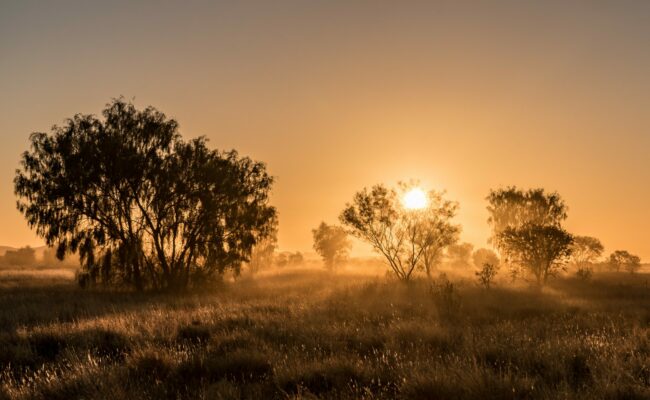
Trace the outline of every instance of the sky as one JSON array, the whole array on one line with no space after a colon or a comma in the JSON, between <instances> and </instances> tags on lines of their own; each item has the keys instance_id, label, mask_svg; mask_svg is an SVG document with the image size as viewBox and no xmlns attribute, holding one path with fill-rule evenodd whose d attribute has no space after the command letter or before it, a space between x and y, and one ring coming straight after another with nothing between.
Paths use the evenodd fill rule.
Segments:
<instances>
[{"instance_id":1,"label":"sky","mask_svg":"<svg viewBox=\"0 0 650 400\"><path fill-rule=\"evenodd\" d=\"M570 207L566 228L573 233L601 238L607 252L624 248L650 262L650 2L644 1L282 1L73 1L41 2L0 0L0 231L0 244L14 246L43 244L16 209L12 181L31 132L44 131L77 113L98 113L114 97L124 96L140 107L152 105L178 121L184 138L205 135L215 149L232 149L265 163L276 178L272 201L279 211L281 250L311 250L311 230L322 221L333 223L357 190L381 182L392 185L401 180L417 179L425 189L447 190L447 198L461 203L456 222L463 226L461 239L483 248L489 235L485 197L490 189L513 185L558 191Z\"/></svg>"}]
</instances>

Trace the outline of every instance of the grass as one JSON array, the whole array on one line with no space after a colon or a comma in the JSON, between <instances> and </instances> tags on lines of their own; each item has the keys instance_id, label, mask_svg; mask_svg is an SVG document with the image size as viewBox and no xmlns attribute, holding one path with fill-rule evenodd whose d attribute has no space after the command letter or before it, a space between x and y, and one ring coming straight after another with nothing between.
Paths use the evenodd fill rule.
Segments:
<instances>
[{"instance_id":1,"label":"grass","mask_svg":"<svg viewBox=\"0 0 650 400\"><path fill-rule=\"evenodd\" d=\"M452 284L419 280L406 285L384 278L351 274L332 275L314 270L294 270L242 279L214 289L181 298L163 295L82 291L74 285L70 271L0 272L0 399L180 399L298 398L435 399L650 399L650 290L647 286L648 275L600 274L591 282L559 278L543 290L502 285L486 292L472 282L454 278Z\"/></svg>"}]
</instances>

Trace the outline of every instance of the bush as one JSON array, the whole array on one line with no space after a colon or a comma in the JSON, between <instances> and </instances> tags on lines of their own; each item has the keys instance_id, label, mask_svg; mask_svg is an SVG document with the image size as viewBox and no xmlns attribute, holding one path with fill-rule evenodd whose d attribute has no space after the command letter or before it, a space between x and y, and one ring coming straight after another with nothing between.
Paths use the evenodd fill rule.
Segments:
<instances>
[{"instance_id":1,"label":"bush","mask_svg":"<svg viewBox=\"0 0 650 400\"><path fill-rule=\"evenodd\" d=\"M576 272L576 277L582 281L588 281L592 278L593 272L591 268L587 267L580 267Z\"/></svg>"},{"instance_id":2,"label":"bush","mask_svg":"<svg viewBox=\"0 0 650 400\"><path fill-rule=\"evenodd\" d=\"M461 299L457 285L449 280L444 273L439 276L438 280L432 283L430 287L430 292L433 298L435 306L442 317L449 318L455 318L459 313L461 306Z\"/></svg>"}]
</instances>

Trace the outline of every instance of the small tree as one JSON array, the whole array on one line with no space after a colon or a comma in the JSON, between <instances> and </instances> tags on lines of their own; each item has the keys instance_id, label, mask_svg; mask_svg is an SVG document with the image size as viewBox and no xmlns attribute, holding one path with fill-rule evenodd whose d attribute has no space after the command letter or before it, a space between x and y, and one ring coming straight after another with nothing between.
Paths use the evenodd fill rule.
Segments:
<instances>
[{"instance_id":1,"label":"small tree","mask_svg":"<svg viewBox=\"0 0 650 400\"><path fill-rule=\"evenodd\" d=\"M418 266L423 265L423 257L428 251L432 257L428 261L433 263L433 249L451 241L459 229L450 224L457 207L455 203L442 201L442 193L430 192L427 197L428 202L423 208L407 209L399 195L397 190L387 188L383 185L377 185L369 189L365 188L355 194L352 203L347 205L340 216L341 223L346 226L351 234L370 244L377 252L383 256L393 272L401 281L409 281ZM402 196L410 190L409 185L400 184L399 192ZM424 268L430 269L432 264L424 263Z\"/></svg>"},{"instance_id":2,"label":"small tree","mask_svg":"<svg viewBox=\"0 0 650 400\"><path fill-rule=\"evenodd\" d=\"M632 274L636 272L640 267L640 259L638 256L630 254L629 252L621 250L617 250L612 253L609 258L609 262L610 268L617 272L619 272L622 268Z\"/></svg>"},{"instance_id":3,"label":"small tree","mask_svg":"<svg viewBox=\"0 0 650 400\"><path fill-rule=\"evenodd\" d=\"M316 252L322 257L325 266L329 271L334 270L337 265L343 262L347 259L351 245L346 232L342 227L331 225L322 222L317 228L312 230L313 240L314 240L313 247Z\"/></svg>"},{"instance_id":4,"label":"small tree","mask_svg":"<svg viewBox=\"0 0 650 400\"><path fill-rule=\"evenodd\" d=\"M498 265L492 264L486 262L479 271L476 271L475 274L477 277L479 284L487 290L489 290L494 279L497 274L499 269Z\"/></svg>"}]
</instances>

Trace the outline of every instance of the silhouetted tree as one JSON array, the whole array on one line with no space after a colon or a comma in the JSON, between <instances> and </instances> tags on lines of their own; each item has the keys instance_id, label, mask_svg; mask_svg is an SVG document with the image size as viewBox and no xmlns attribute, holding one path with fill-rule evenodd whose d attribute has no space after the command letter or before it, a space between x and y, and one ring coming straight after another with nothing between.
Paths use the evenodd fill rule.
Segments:
<instances>
[{"instance_id":1,"label":"silhouetted tree","mask_svg":"<svg viewBox=\"0 0 650 400\"><path fill-rule=\"evenodd\" d=\"M570 256L573 237L561 227L561 223L567 216L565 203L557 193L546 194L543 189L535 189L523 191L514 187L491 191L487 198L490 217L488 221L492 227L492 234L491 241L499 250L509 265L516 271L521 268L526 269L533 274L540 285L546 283L548 277L557 273Z\"/></svg>"},{"instance_id":2,"label":"silhouetted tree","mask_svg":"<svg viewBox=\"0 0 650 400\"><path fill-rule=\"evenodd\" d=\"M495 267L499 268L500 261L498 255L492 250L484 248L480 248L473 252L472 258L474 265L478 268L482 268L485 264L489 264Z\"/></svg>"},{"instance_id":3,"label":"silhouetted tree","mask_svg":"<svg viewBox=\"0 0 650 400\"><path fill-rule=\"evenodd\" d=\"M528 224L518 229L510 228L501 233L499 239L509 260L513 261L527 269L534 275L538 284L546 284L548 277L555 275L567 260L571 253L572 236L562 228L554 226L547 226Z\"/></svg>"},{"instance_id":4,"label":"silhouetted tree","mask_svg":"<svg viewBox=\"0 0 650 400\"><path fill-rule=\"evenodd\" d=\"M59 258L70 252L79 252L83 267L91 277L100 277L101 266L116 265L109 274L139 290L147 288L181 289L230 268L238 270L242 262L247 261L253 246L268 233L276 210L267 204L272 181L263 164L239 156L235 151L223 152L208 149L204 138L182 141L177 123L152 107L140 110L118 98L106 106L102 119L89 115L75 115L62 126L55 126L51 134L35 133L31 135L31 150L24 153L15 180L15 191L19 197L18 208L47 244L56 247Z\"/></svg>"},{"instance_id":5,"label":"silhouetted tree","mask_svg":"<svg viewBox=\"0 0 650 400\"><path fill-rule=\"evenodd\" d=\"M331 225L322 222L317 228L312 230L313 240L313 248L322 258L326 268L331 271L340 263L346 260L351 246L347 233L342 227Z\"/></svg>"},{"instance_id":6,"label":"silhouetted tree","mask_svg":"<svg viewBox=\"0 0 650 400\"><path fill-rule=\"evenodd\" d=\"M392 270L400 280L408 281L418 265L421 265L423 255L434 246L450 242L450 238L441 238L440 235L452 236L458 231L450 225L451 218L455 215L456 205L452 203L440 205L436 199L441 198L441 193L429 192L429 203L426 208L413 210L405 209L396 190L387 188L383 185L377 185L369 189L365 188L355 194L352 203L347 205L340 216L341 223L349 228L351 234L367 242L384 257ZM400 192L405 193L407 189L406 185L400 184Z\"/></svg>"},{"instance_id":7,"label":"silhouetted tree","mask_svg":"<svg viewBox=\"0 0 650 400\"><path fill-rule=\"evenodd\" d=\"M447 255L448 261L451 266L455 268L469 268L471 261L473 246L471 243L461 243L459 244L450 245L447 249Z\"/></svg>"},{"instance_id":8,"label":"silhouetted tree","mask_svg":"<svg viewBox=\"0 0 650 400\"><path fill-rule=\"evenodd\" d=\"M640 267L640 259L638 256L630 254L629 252L622 250L617 250L612 253L609 258L609 265L613 270L618 272L623 269L631 273L636 272Z\"/></svg>"}]
</instances>

